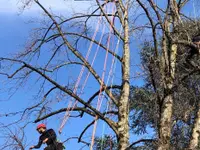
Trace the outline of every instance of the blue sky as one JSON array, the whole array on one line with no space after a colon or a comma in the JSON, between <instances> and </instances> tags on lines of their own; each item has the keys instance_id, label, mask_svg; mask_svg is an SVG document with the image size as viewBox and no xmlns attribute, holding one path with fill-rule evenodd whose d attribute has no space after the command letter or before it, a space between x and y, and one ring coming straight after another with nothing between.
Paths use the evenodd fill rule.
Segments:
<instances>
[{"instance_id":1,"label":"blue sky","mask_svg":"<svg viewBox=\"0 0 200 150\"><path fill-rule=\"evenodd\" d=\"M21 9L24 6L17 0L0 0L0 56L11 56L12 53L23 50L25 45L29 38L31 30L34 28L39 27L39 24L35 22L32 22L32 20L39 20L41 19L39 14L42 14L42 11L33 4L22 12ZM37 101L34 97L38 89L38 85L34 85L33 81L28 83L31 84L25 88L21 88L8 100L8 94L5 89L10 85L4 84L5 78L0 75L0 103L1 107L0 110L0 114L7 112L12 112L16 110L20 110L24 108L28 105L33 104ZM43 4L48 8L50 8L56 12L62 12L64 15L69 14L76 12L84 12L90 8L92 2L75 2L71 0L65 1L59 0L55 2L55 0L48 0L48 5L47 3ZM64 129L63 134L59 135L59 139L64 140L70 136L78 136L81 130L92 120L88 116L83 119L75 120L77 119L70 119L67 123ZM35 124L29 124L26 129L27 142L28 146L30 146L37 143L38 135L35 130ZM54 128L57 133L63 114L54 117L48 119L48 126ZM139 63L139 59L138 55L139 51L137 45L131 45L131 64L134 65ZM94 80L90 78L89 82L85 90L90 91L90 93L83 96L83 98L89 97L94 90L94 88L98 89L99 84L96 84ZM63 72L63 74L59 76L60 80L65 80L66 76L70 74L74 79L77 77L80 69L80 67L76 67L73 71ZM83 145L78 145L75 140L73 140L66 144L67 149L77 150ZM102 58L103 58L104 54L101 54L97 60L96 66L99 73L102 72L100 63ZM103 129L103 123L100 121L97 132L97 135L101 136ZM51 103L50 107L55 110L61 107L63 107L63 103L59 104ZM6 124L12 121L17 118L0 118L0 122L4 122ZM144 83L140 80L132 80L132 84L140 86ZM119 71L119 66L117 66L117 77L114 81L119 83L120 78ZM89 140L91 136L91 129L86 135ZM105 133L109 133L110 131L106 125ZM185 10L190 16L192 13L192 11ZM89 47L89 43L83 46ZM132 141L136 139L135 135L132 139ZM0 137L0 145L3 141ZM134 70L131 75L135 74ZM198 9L196 12L198 16ZM192 9L192 4L190 8ZM32 120L34 119L32 116Z\"/></svg>"},{"instance_id":2,"label":"blue sky","mask_svg":"<svg viewBox=\"0 0 200 150\"><path fill-rule=\"evenodd\" d=\"M11 56L8 54L24 49L24 46L28 39L30 34L31 29L37 27L38 25L34 23L32 24L27 22L33 18L38 18L34 14L36 10L31 10L31 12L28 10L19 15L19 10L13 2L9 1L3 1L5 2L0 1L0 33L1 31L0 40L1 40L0 45L1 49L0 52L0 56ZM1 106L0 110L1 114L7 112L12 112L16 110L19 110L23 108L27 105L27 101L31 102L33 98L32 97L36 90L36 89L30 91L29 93L28 89L24 89L22 88L17 91L13 97L8 100L7 101L8 94L1 91L0 98L2 100L6 100L2 102L1 101ZM81 127L76 121L70 120L66 126L65 128L67 132L64 132L59 138L63 140L71 134L76 135L78 135L79 130L80 132ZM27 144L30 146L37 143L38 137L39 136L35 130L35 124L31 124L26 128ZM68 144L67 148L70 149L77 149L81 146L77 146L76 142L72 141ZM56 131L58 128L58 121L56 125L54 120L48 122L49 127L53 127ZM10 119L6 118L1 118L0 120L4 122L6 124L11 121ZM87 123L87 119L83 120L83 119L78 121L82 125L83 125ZM4 78L0 77L1 83L3 83ZM62 9L62 5L59 5L61 6L57 9ZM4 86L6 85L1 85L1 90ZM2 139L0 139L0 143L3 143ZM56 3L52 3L53 6Z\"/></svg>"}]
</instances>

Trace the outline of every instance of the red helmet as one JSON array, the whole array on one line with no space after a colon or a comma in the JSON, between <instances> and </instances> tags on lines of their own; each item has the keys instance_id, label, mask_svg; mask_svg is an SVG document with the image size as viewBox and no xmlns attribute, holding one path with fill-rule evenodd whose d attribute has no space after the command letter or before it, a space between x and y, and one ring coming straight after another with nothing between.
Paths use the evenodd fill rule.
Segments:
<instances>
[{"instance_id":1,"label":"red helmet","mask_svg":"<svg viewBox=\"0 0 200 150\"><path fill-rule=\"evenodd\" d=\"M37 126L37 130L39 130L41 128L45 128L46 130L46 125L44 124L40 124Z\"/></svg>"}]
</instances>

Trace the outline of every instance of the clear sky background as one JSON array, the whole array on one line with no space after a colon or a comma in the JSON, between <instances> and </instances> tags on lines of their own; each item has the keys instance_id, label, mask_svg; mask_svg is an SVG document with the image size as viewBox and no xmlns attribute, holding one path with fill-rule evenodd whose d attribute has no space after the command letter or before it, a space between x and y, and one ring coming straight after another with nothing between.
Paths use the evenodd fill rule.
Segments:
<instances>
[{"instance_id":1,"label":"clear sky background","mask_svg":"<svg viewBox=\"0 0 200 150\"><path fill-rule=\"evenodd\" d=\"M37 6L33 4L22 12L23 4L19 2L21 0L0 0L0 56L11 56L10 54L17 52L15 51L23 50L25 45L29 38L32 29L41 26L33 20L39 20L42 12ZM12 97L8 99L8 94L6 90L7 85L4 84L5 78L0 75L0 106L0 115L6 112L12 112L16 110L20 110L24 108L29 104L33 104L35 102L34 95L36 93L38 86L31 86L35 84L33 83L26 88L20 88ZM45 7L50 8L55 12L61 13L64 15L68 15L77 12L83 12L88 11L89 7L91 9L92 2L75 2L72 0L48 0L48 3L44 3L45 0L42 1ZM70 136L78 136L80 132L91 120L88 116L83 119L70 119L67 123L62 134L58 136L60 140L64 140ZM35 130L35 124L29 124L26 129L25 133L27 138L26 142L28 147L32 145L37 143L38 136L39 136ZM131 44L131 64L134 65L139 63L139 52L137 44ZM54 128L58 133L58 128L60 124L63 114L52 118L48 120L48 126ZM66 144L67 149L74 150L78 150L82 145L77 143L74 139ZM193 11L193 3L191 3L190 9L185 10L190 15L194 14L198 16L199 13L198 10ZM7 124L17 118L8 119L10 118L0 117L0 122ZM98 87L98 84L93 85L93 80L90 80L86 89L87 90L91 90L91 92L94 87ZM99 123L97 133L97 135L101 136L103 131L103 123ZM143 84L142 80L132 80L132 84L140 86ZM79 72L80 68L76 68L73 72L70 72L72 76L77 77ZM60 105L51 104L51 107L56 110ZM91 130L85 135L90 139L91 135ZM135 140L141 137L132 136L131 140ZM109 133L110 131L107 126L104 133ZM64 81L65 76L59 77ZM0 144L4 142L0 137ZM132 71L132 76L136 72ZM131 68L136 70L138 69L133 67ZM83 46L90 46L88 44ZM98 68L101 65L97 65ZM101 72L100 68L98 71ZM90 95L86 95L86 97ZM84 149L88 149L87 147ZM34 118L31 119L34 120Z\"/></svg>"}]
</instances>

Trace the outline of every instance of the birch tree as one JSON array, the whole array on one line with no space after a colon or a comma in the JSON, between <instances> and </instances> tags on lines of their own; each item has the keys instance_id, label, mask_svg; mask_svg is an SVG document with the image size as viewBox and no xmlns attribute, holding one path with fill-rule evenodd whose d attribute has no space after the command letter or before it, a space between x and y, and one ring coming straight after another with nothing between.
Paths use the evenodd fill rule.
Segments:
<instances>
[{"instance_id":1,"label":"birch tree","mask_svg":"<svg viewBox=\"0 0 200 150\"><path fill-rule=\"evenodd\" d=\"M84 14L76 14L72 16L64 16L55 14L38 0L29 0L26 4L34 3L42 10L46 17L43 25L40 29L36 31L25 50L12 57L1 57L1 75L6 76L8 79L21 85L26 81L30 81L33 75L34 81L38 81L40 85L38 92L45 91L38 103L33 106L28 107L25 111L19 112L23 116L31 112L37 112L38 117L35 119L35 123L67 111L77 112L76 116L71 115L68 117L83 117L86 113L93 118L90 123L77 138L79 142L83 142L82 138L86 131L98 120L102 120L111 128L117 139L118 149L123 150L129 149L136 144L144 142L155 144L158 150L169 150L171 146L170 142L172 136L173 116L174 102L175 104L174 90L178 87L177 82L179 83L190 75L191 73L184 75L180 80L176 80L178 54L180 46L188 47L189 50L193 49L199 55L199 48L196 44L192 43L191 36L186 39L182 39L178 27L181 23L189 18L182 11L183 7L187 5L189 1L185 0L167 0L163 2L164 6L159 6L159 4L152 0L114 1L102 1L104 2L95 1L95 9L88 13ZM151 39L153 44L151 57L148 59L149 63L148 68L150 80L153 88L154 94L156 100L154 108L157 115L153 116L157 119L156 127L158 136L154 139L142 139L132 143L129 139L129 125L130 105L129 101L131 89L130 88L130 74L131 70L130 61L130 44L135 42L133 35L137 31L142 29L151 33ZM94 66L92 62L88 60L84 53L82 48L86 42L90 42L100 48L100 52L116 59L120 65L120 84L108 85ZM79 94L73 90L74 84L68 76L67 81L61 81L58 79L60 74L64 74L61 70L69 68L73 69L74 64L76 67L82 66L91 74L93 79L100 87L90 97L85 99ZM59 98L59 102L67 97L72 98L76 101L75 107L61 108L55 111L49 111L47 106L48 98L52 94L56 100L55 92ZM109 98L114 106L110 111L101 110L95 107L94 102L97 101L96 97L103 92L105 92L105 97ZM94 39L92 35L95 31L90 29L93 20L97 21L101 29L107 26L106 30L107 32L98 39ZM108 46L112 35L115 41L120 40L121 44L120 49L120 54L116 53L113 48ZM196 148L198 134L196 134L198 122L197 118L193 130L191 145ZM105 6L111 5L115 8L113 13L105 11ZM109 114L115 115L117 119L112 119L106 116ZM120 94L116 96L112 90L118 89ZM138 18L145 15L145 19L141 22ZM134 7L136 11L134 15L130 12ZM51 51L46 50L44 46L50 47ZM194 67L190 62L190 68ZM198 70L196 66L194 73ZM97 20L101 17L101 21Z\"/></svg>"}]
</instances>

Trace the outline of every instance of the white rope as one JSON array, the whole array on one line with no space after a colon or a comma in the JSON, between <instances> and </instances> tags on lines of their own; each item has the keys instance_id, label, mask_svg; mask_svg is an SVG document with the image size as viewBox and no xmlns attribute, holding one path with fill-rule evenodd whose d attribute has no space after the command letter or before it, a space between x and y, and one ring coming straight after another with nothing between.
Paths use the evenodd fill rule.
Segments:
<instances>
[{"instance_id":1,"label":"white rope","mask_svg":"<svg viewBox=\"0 0 200 150\"><path fill-rule=\"evenodd\" d=\"M109 72L111 73L112 72L113 73L111 81L111 86L113 85L114 79L114 74L116 69L117 63L116 58L117 57L113 56L114 57L113 61L115 61L111 64L114 65L110 67L113 68L113 71ZM105 125L106 125L104 121L103 126L102 136L101 139L102 139L101 142L101 150L104 150L102 149L103 147L103 138L105 131ZM118 54L119 50L120 38L118 35L118 39L116 47L114 51L114 53ZM107 103L106 112L107 114L109 107L109 101ZM123 28L121 24L120 31L120 35L121 35ZM110 78L108 78L107 81L106 85L107 87ZM112 88L111 87L111 92L112 92ZM104 92L103 95L105 92L104 90Z\"/></svg>"}]
</instances>

